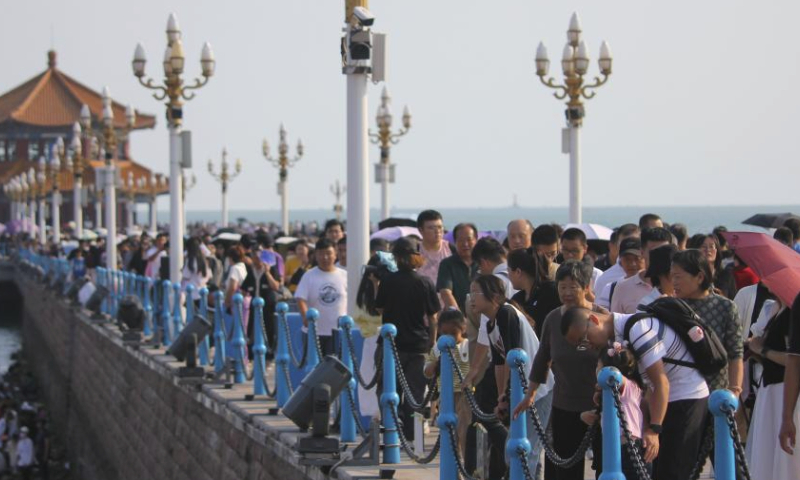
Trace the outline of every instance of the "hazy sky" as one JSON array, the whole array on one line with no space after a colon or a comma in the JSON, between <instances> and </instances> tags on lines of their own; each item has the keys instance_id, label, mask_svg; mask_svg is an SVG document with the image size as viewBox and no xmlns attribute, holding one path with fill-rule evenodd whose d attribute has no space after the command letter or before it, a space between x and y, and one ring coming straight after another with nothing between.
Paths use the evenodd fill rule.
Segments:
<instances>
[{"instance_id":1,"label":"hazy sky","mask_svg":"<svg viewBox=\"0 0 800 480\"><path fill-rule=\"evenodd\" d=\"M568 202L568 157L560 152L564 108L537 79L533 60L537 43L543 39L551 56L551 73L557 73L570 13L578 10L592 57L591 74L596 74L600 41L608 40L614 55L614 75L588 104L583 135L584 206L628 205L797 204L797 172L800 48L795 30L800 7L797 1L581 1L373 0L374 30L389 34L389 85L397 124L405 103L413 113L413 130L392 150L399 182L391 187L394 204L401 207L507 206L515 192L524 206L562 206ZM218 163L222 146L243 162L244 173L231 187L229 204L232 209L278 209L277 171L261 157L261 141L266 135L275 149L280 121L285 123L293 147L299 135L306 145L306 156L289 174L291 207L328 209L334 201L328 187L338 178L345 181L345 77L341 74L339 48L344 0L229 1L105 0L77 1L3 0L3 26L0 30L0 91L6 91L42 71L52 41L62 70L97 90L108 84L115 99L157 116L157 128L133 134L133 158L157 171L168 172L168 142L163 106L138 84L129 66L136 42L143 42L148 54L148 74L160 78L167 14L176 11L183 33L189 75L198 74L201 43L211 41L217 58L217 75L184 109L185 127L194 133L193 153L198 186L188 194L188 209L218 209L220 188L205 170L209 157ZM382 86L371 85L369 112L372 127ZM371 206L379 207L378 187L372 182ZM370 147L370 176L378 149Z\"/></svg>"}]
</instances>

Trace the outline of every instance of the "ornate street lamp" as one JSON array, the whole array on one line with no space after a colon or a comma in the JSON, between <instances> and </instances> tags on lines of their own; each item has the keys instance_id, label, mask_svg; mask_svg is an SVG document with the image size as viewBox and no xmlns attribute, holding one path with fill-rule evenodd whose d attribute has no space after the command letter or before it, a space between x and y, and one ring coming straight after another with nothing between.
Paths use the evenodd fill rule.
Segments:
<instances>
[{"instance_id":1,"label":"ornate street lamp","mask_svg":"<svg viewBox=\"0 0 800 480\"><path fill-rule=\"evenodd\" d=\"M330 185L331 193L335 196L336 200L333 210L336 216L336 220L341 220L341 216L343 212L343 206L341 202L341 198L346 192L346 187L341 185L338 179L337 179L334 185Z\"/></svg>"},{"instance_id":2,"label":"ornate street lamp","mask_svg":"<svg viewBox=\"0 0 800 480\"><path fill-rule=\"evenodd\" d=\"M61 160L65 154L65 145L62 137L59 137L53 145L51 149L51 168L50 168L52 192L51 197L51 216L53 237L54 243L59 244L61 239L60 224L60 206L61 202L60 183L60 177L62 165Z\"/></svg>"},{"instance_id":3,"label":"ornate street lamp","mask_svg":"<svg viewBox=\"0 0 800 480\"><path fill-rule=\"evenodd\" d=\"M164 81L158 85L152 78L145 79L146 54L142 44L137 45L132 63L133 73L144 87L155 91L154 96L158 101L165 100L170 138L170 176L173 180L170 184L170 280L175 283L180 281L183 264L183 234L184 226L182 196L180 141L179 137L183 115L183 101L191 100L195 95L193 91L205 85L214 73L215 59L209 43L204 44L201 56L202 79L196 79L193 85L184 85L182 75L184 71L185 57L181 39L182 35L174 12L169 17L166 31L167 43L163 61Z\"/></svg>"},{"instance_id":4,"label":"ornate street lamp","mask_svg":"<svg viewBox=\"0 0 800 480\"><path fill-rule=\"evenodd\" d=\"M263 140L262 148L262 152L265 159L274 166L279 169L279 174L278 193L281 197L281 224L284 234L289 235L288 194L288 169L294 166L302 157L304 153L304 145L299 138L296 147L297 155L291 159L288 155L289 151L289 146L286 137L286 131L282 123L279 130L278 158L270 157L270 152L269 145L266 139Z\"/></svg>"},{"instance_id":5,"label":"ornate street lamp","mask_svg":"<svg viewBox=\"0 0 800 480\"><path fill-rule=\"evenodd\" d=\"M585 113L583 99L589 100L595 96L597 88L606 83L612 71L612 56L607 42L603 41L600 48L599 67L602 77L595 77L593 83L585 84L584 77L587 72L590 61L586 44L581 38L582 29L577 13L573 13L567 33L568 41L564 48L561 62L564 78L563 83L558 85L552 77L547 78L550 64L545 46L540 41L536 54L536 74L544 85L555 90L554 96L560 100L567 100L566 119L568 126L564 134L569 136L568 150L563 153L570 153L570 196L569 223L581 223L582 219L581 203L580 146L580 130Z\"/></svg>"},{"instance_id":6,"label":"ornate street lamp","mask_svg":"<svg viewBox=\"0 0 800 480\"><path fill-rule=\"evenodd\" d=\"M391 146L397 144L400 138L407 133L411 125L411 116L408 107L404 107L402 119L403 125L398 131L392 133L391 126L393 118L390 109L391 98L386 87L383 88L381 99L381 104L377 111L376 120L378 127L378 133L369 133L373 143L380 145L381 156L375 170L376 183L381 184L381 219L389 218L390 214L389 193L389 184L395 182L395 164L391 163L390 156Z\"/></svg>"},{"instance_id":7,"label":"ornate street lamp","mask_svg":"<svg viewBox=\"0 0 800 480\"><path fill-rule=\"evenodd\" d=\"M211 176L221 184L222 194L222 212L221 225L225 228L228 224L228 215L227 190L229 185L241 172L242 168L240 159L237 159L235 165L235 171L229 173L229 164L227 160L227 151L224 147L222 151L220 174L216 174L214 168L212 160L209 158L208 165L208 171Z\"/></svg>"}]
</instances>

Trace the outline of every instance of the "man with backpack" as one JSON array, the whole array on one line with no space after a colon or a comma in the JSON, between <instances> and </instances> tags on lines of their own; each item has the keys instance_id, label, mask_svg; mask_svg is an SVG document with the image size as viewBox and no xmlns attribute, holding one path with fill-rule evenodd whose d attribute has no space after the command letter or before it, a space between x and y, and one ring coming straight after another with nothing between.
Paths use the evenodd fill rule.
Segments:
<instances>
[{"instance_id":1,"label":"man with backpack","mask_svg":"<svg viewBox=\"0 0 800 480\"><path fill-rule=\"evenodd\" d=\"M650 387L648 425L643 434L646 461L654 461L655 479L689 478L700 450L706 421L709 389L703 376L713 370L718 372L727 362L725 350L716 334L681 300L664 297L645 307L646 311L632 315L599 313L580 308L569 309L562 317L561 329L566 341L580 349L607 348L614 341L622 343L633 351L643 378Z\"/></svg>"}]
</instances>

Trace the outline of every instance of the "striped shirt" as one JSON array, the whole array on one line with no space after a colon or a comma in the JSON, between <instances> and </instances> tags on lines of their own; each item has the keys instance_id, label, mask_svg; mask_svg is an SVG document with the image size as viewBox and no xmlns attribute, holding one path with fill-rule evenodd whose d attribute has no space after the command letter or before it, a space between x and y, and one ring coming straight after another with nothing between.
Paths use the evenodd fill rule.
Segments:
<instances>
[{"instance_id":1,"label":"striped shirt","mask_svg":"<svg viewBox=\"0 0 800 480\"><path fill-rule=\"evenodd\" d=\"M648 317L637 321L630 330L629 335L630 347L634 352L638 362L639 370L645 382L651 384L646 374L646 369L664 358L694 363L694 359L680 338L669 326L652 317ZM709 390L705 380L697 369L665 362L663 366L670 386L668 402L682 400L706 398L709 394ZM632 315L614 313L615 340L622 343L624 339L625 324Z\"/></svg>"},{"instance_id":2,"label":"striped shirt","mask_svg":"<svg viewBox=\"0 0 800 480\"><path fill-rule=\"evenodd\" d=\"M469 347L469 340L463 339L461 343L457 344L454 350L454 356L455 362L459 368L463 376L466 377L470 370ZM426 360L426 366L430 363L436 362L441 357L441 352L436 345L435 345L428 354ZM461 392L461 383L455 371L453 374L453 384L455 392ZM441 387L441 377L436 383Z\"/></svg>"}]
</instances>

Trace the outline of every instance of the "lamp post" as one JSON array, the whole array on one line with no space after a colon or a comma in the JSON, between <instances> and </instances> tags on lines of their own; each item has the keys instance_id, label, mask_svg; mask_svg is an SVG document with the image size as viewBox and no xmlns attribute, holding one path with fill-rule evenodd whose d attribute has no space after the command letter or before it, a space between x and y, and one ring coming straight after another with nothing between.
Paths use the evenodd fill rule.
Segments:
<instances>
[{"instance_id":1,"label":"lamp post","mask_svg":"<svg viewBox=\"0 0 800 480\"><path fill-rule=\"evenodd\" d=\"M47 169L47 163L44 156L41 156L38 163L37 181L38 191L38 208L37 208L39 215L38 219L39 235L39 242L43 247L46 243L46 225L45 221L46 215L46 191Z\"/></svg>"},{"instance_id":2,"label":"lamp post","mask_svg":"<svg viewBox=\"0 0 800 480\"><path fill-rule=\"evenodd\" d=\"M156 233L158 228L157 221L157 195L160 187L163 186L166 179L160 174L153 175L152 172L149 179L149 201L150 232Z\"/></svg>"},{"instance_id":3,"label":"lamp post","mask_svg":"<svg viewBox=\"0 0 800 480\"><path fill-rule=\"evenodd\" d=\"M21 202L27 202L28 221L29 233L33 235L36 223L36 174L35 170L32 166L27 173L28 195L27 199L22 197ZM24 209L24 204L22 208Z\"/></svg>"},{"instance_id":4,"label":"lamp post","mask_svg":"<svg viewBox=\"0 0 800 480\"><path fill-rule=\"evenodd\" d=\"M156 92L153 96L158 100L166 100L170 145L170 178L174 179L170 184L170 281L180 282L183 263L183 232L184 228L181 187L180 177L181 173L181 145L179 136L183 117L183 101L191 100L195 95L191 90L197 90L207 83L214 72L215 62L210 44L204 43L201 57L202 79L196 79L193 85L184 85L181 76L184 70L185 57L181 39L181 33L174 13L169 16L166 32L168 44L163 61L164 77L163 84L157 84L151 79L144 80L146 59L145 51L141 44L137 45L132 63L133 72L143 86Z\"/></svg>"},{"instance_id":5,"label":"lamp post","mask_svg":"<svg viewBox=\"0 0 800 480\"><path fill-rule=\"evenodd\" d=\"M367 81L372 69L370 57L372 52L370 27L374 22L374 18L367 9L368 0L345 0L344 36L341 40L342 73L346 75L347 107L347 229L348 236L347 247L347 258L350 265L361 266L367 263L369 255L369 195L368 180ZM357 292L360 282L361 272L360 268L348 268L347 273L348 292ZM348 295L348 312L357 311L356 295Z\"/></svg>"},{"instance_id":6,"label":"lamp post","mask_svg":"<svg viewBox=\"0 0 800 480\"><path fill-rule=\"evenodd\" d=\"M213 163L211 159L208 160L208 171L211 176L221 184L222 198L221 225L224 227L228 225L228 214L227 193L228 185L241 173L241 160L237 159L234 172L229 172L229 164L227 160L227 151L224 147L222 151L220 173L218 174L215 173Z\"/></svg>"},{"instance_id":7,"label":"lamp post","mask_svg":"<svg viewBox=\"0 0 800 480\"><path fill-rule=\"evenodd\" d=\"M21 220L24 220L25 216L25 209L24 205L21 200L21 199L25 198L30 187L27 182L27 180L24 175L19 175L15 180L16 183L15 188L16 217Z\"/></svg>"},{"instance_id":8,"label":"lamp post","mask_svg":"<svg viewBox=\"0 0 800 480\"><path fill-rule=\"evenodd\" d=\"M389 184L395 182L395 164L391 163L390 156L391 146L397 144L400 138L407 133L411 125L411 117L408 107L404 107L402 120L403 126L396 132L392 132L391 127L393 118L390 109L391 98L386 87L384 87L381 96L381 104L377 111L376 119L378 127L378 133L369 133L373 143L380 145L380 162L376 164L375 176L377 183L381 184L381 219L389 218L390 214L389 193Z\"/></svg>"},{"instance_id":9,"label":"lamp post","mask_svg":"<svg viewBox=\"0 0 800 480\"><path fill-rule=\"evenodd\" d=\"M333 210L336 216L336 220L341 220L341 215L343 212L343 207L341 203L341 198L346 192L346 187L341 185L340 184L339 180L336 180L335 184L330 186L331 192L335 197L336 199Z\"/></svg>"},{"instance_id":10,"label":"lamp post","mask_svg":"<svg viewBox=\"0 0 800 480\"><path fill-rule=\"evenodd\" d=\"M193 172L190 177L185 170L182 170L181 176L182 186L182 217L184 222L188 225L186 218L186 197L188 192L196 186L197 180L195 175Z\"/></svg>"},{"instance_id":11,"label":"lamp post","mask_svg":"<svg viewBox=\"0 0 800 480\"><path fill-rule=\"evenodd\" d=\"M540 41L536 54L536 74L544 85L555 90L554 96L559 100L566 100L567 108L565 112L568 127L565 131L565 138L567 135L570 141L564 143L564 151L570 155L570 192L569 223L582 223L581 188L580 130L585 113L583 99L589 100L595 96L597 88L606 83L612 71L612 56L607 42L602 41L599 59L599 67L602 78L596 76L592 84L584 84L584 76L587 72L590 61L586 44L581 38L581 26L577 13L573 13L567 33L568 41L564 48L561 62L564 76L563 84L557 84L552 77L548 78L549 62L546 47Z\"/></svg>"},{"instance_id":12,"label":"lamp post","mask_svg":"<svg viewBox=\"0 0 800 480\"><path fill-rule=\"evenodd\" d=\"M52 230L54 243L59 244L61 239L60 224L60 208L61 200L60 185L61 159L65 153L65 147L63 139L60 136L51 148L51 167L50 171L51 175L52 192L51 197L51 212Z\"/></svg>"},{"instance_id":13,"label":"lamp post","mask_svg":"<svg viewBox=\"0 0 800 480\"><path fill-rule=\"evenodd\" d=\"M287 184L288 176L288 168L293 167L302 157L304 153L304 146L299 138L296 148L297 155L292 158L288 158L289 146L286 140L286 131L282 123L279 130L278 158L270 157L268 141L266 139L263 141L262 152L265 159L274 166L279 169L279 175L278 192L281 197L281 221L282 229L285 235L289 235L288 196Z\"/></svg>"},{"instance_id":14,"label":"lamp post","mask_svg":"<svg viewBox=\"0 0 800 480\"><path fill-rule=\"evenodd\" d=\"M85 167L83 158L82 145L82 129L79 122L73 123L73 133L70 148L71 156L67 157L68 167L71 171L73 180L73 217L75 224L75 235L79 240L83 235L83 217L82 194L83 185L82 182L83 171Z\"/></svg>"},{"instance_id":15,"label":"lamp post","mask_svg":"<svg viewBox=\"0 0 800 480\"><path fill-rule=\"evenodd\" d=\"M125 196L126 194L126 230L129 234L134 226L134 212L136 188L137 184L132 171L129 171L127 178Z\"/></svg>"}]
</instances>

